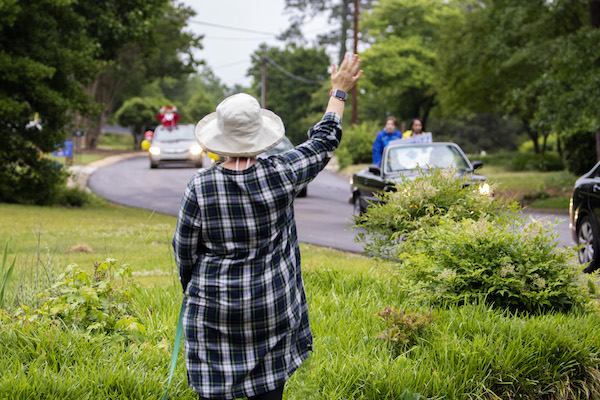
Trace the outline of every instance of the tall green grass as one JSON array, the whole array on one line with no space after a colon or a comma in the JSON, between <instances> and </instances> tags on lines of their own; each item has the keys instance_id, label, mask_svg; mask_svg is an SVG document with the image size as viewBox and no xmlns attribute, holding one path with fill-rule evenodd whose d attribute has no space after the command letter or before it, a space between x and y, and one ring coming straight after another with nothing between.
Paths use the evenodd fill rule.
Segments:
<instances>
[{"instance_id":1,"label":"tall green grass","mask_svg":"<svg viewBox=\"0 0 600 400\"><path fill-rule=\"evenodd\" d=\"M403 276L390 273L397 265L348 253L301 244L303 267L315 351L286 384L285 399L499 399L600 399L600 335L596 334L600 321L600 313L593 307L584 312L533 316L497 310L485 305L442 306L433 310L436 319L413 344L401 347L376 338L385 328L385 322L376 315L386 305L411 311L429 311L429 305L418 302L414 294L400 290ZM157 265L168 264L168 243L155 252L152 241L162 241L174 228L175 218L122 207L99 206L82 213L71 210L0 205L0 241L11 239L11 248L5 252L9 260L16 256L15 274L23 274L28 267L31 274L26 280L13 275L12 282L43 290L43 280L51 281L64 264L74 261L75 254L67 255L63 249L75 242L100 247L92 253L78 254L80 264L108 255L124 258L134 271L150 271L148 275L133 275L139 286L131 289L132 306L146 330L144 340L127 345L111 336L89 333L58 324L18 323L13 318L15 306L0 312L0 399L159 399L166 389L173 341L182 293L175 274L167 276L152 274ZM188 388L182 350L169 395L173 399L196 399L196 395ZM25 299L34 305L34 293ZM41 262L48 268L48 278L41 279L46 275Z\"/></svg>"}]
</instances>

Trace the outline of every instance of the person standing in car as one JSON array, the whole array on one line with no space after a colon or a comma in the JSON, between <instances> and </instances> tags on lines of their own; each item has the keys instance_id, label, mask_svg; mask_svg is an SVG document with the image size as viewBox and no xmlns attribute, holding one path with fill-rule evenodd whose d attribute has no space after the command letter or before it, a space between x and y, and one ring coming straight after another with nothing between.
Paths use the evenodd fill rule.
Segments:
<instances>
[{"instance_id":1,"label":"person standing in car","mask_svg":"<svg viewBox=\"0 0 600 400\"><path fill-rule=\"evenodd\" d=\"M395 117L391 116L386 118L385 126L383 130L377 134L377 136L373 144L372 154L373 164L376 165L380 165L383 152L384 148L388 145L390 141L402 138L402 133L397 130L397 121Z\"/></svg>"}]
</instances>

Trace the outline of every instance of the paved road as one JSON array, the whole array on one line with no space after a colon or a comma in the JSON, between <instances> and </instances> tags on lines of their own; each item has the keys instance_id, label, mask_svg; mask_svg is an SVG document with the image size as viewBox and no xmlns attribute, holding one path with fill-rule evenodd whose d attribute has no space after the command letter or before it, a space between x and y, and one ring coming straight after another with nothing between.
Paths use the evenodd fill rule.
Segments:
<instances>
[{"instance_id":1,"label":"paved road","mask_svg":"<svg viewBox=\"0 0 600 400\"><path fill-rule=\"evenodd\" d=\"M174 216L178 214L182 195L187 184L197 169L183 165L168 166L158 169L150 169L148 159L144 157L134 157L98 169L88 178L88 186L96 193L115 203L152 210ZM295 199L295 209L298 235L300 241L307 243L353 252L362 252L362 246L354 241L355 232L350 229L350 219L354 208L348 202L350 183L327 171L323 171L308 187L308 197ZM209 165L208 158L204 165Z\"/></svg>"},{"instance_id":2,"label":"paved road","mask_svg":"<svg viewBox=\"0 0 600 400\"><path fill-rule=\"evenodd\" d=\"M194 173L196 169L181 165L150 170L147 157L135 157L99 168L88 178L88 185L95 192L116 203L134 207L138 207L176 216L178 212L182 195L186 185ZM295 200L295 209L299 240L303 242L353 252L362 252L362 246L354 241L356 231L350 229L350 219L352 215L352 205L348 203L349 189L349 182L328 171L323 171L308 187L308 197ZM559 222L555 229L558 235L559 244L565 246L574 246L568 227L568 216L533 213L526 213L531 217L553 221L558 218ZM205 166L209 163L207 158Z\"/></svg>"}]
</instances>

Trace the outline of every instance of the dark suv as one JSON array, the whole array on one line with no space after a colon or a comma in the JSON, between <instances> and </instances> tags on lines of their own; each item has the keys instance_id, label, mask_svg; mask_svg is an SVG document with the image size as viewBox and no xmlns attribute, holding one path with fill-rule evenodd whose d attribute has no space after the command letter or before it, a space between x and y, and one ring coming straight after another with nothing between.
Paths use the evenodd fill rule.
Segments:
<instances>
[{"instance_id":1,"label":"dark suv","mask_svg":"<svg viewBox=\"0 0 600 400\"><path fill-rule=\"evenodd\" d=\"M600 161L591 170L576 181L570 204L570 227L572 236L576 243L580 246L578 252L580 263L586 265L583 271L587 273L591 272L599 268L600 248Z\"/></svg>"}]
</instances>

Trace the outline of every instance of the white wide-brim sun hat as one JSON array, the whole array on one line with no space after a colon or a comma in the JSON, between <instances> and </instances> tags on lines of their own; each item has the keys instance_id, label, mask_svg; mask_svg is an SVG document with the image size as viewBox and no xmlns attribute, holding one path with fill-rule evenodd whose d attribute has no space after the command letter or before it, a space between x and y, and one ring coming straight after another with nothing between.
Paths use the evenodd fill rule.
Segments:
<instances>
[{"instance_id":1,"label":"white wide-brim sun hat","mask_svg":"<svg viewBox=\"0 0 600 400\"><path fill-rule=\"evenodd\" d=\"M221 156L240 157L250 157L255 156L275 146L284 138L285 128L281 118L271 111L261 108L259 102L252 96L244 93L240 93L226 98L216 107L216 111L207 115L198 122L195 129L196 138L202 148L207 151Z\"/></svg>"}]
</instances>

